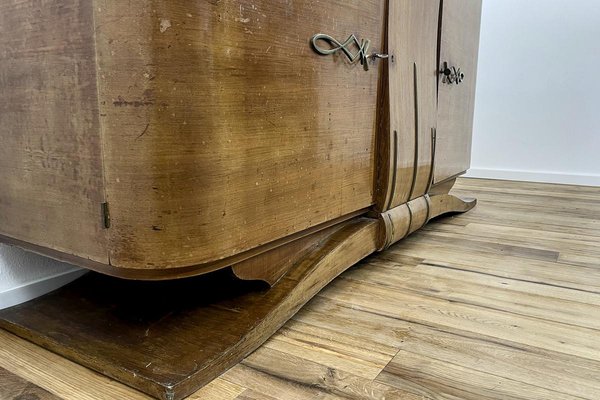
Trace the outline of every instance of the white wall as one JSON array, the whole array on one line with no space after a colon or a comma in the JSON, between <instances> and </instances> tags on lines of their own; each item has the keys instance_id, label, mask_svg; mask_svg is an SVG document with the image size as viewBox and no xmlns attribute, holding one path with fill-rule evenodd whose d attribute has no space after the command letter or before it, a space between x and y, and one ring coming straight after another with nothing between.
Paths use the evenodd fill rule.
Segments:
<instances>
[{"instance_id":1,"label":"white wall","mask_svg":"<svg viewBox=\"0 0 600 400\"><path fill-rule=\"evenodd\" d=\"M483 0L483 10L476 104L471 176L583 184L600 186L600 0Z\"/></svg>"},{"instance_id":2,"label":"white wall","mask_svg":"<svg viewBox=\"0 0 600 400\"><path fill-rule=\"evenodd\" d=\"M0 244L0 309L24 302L46 293L71 281L86 272L68 264L59 262L33 253L26 252L21 249Z\"/></svg>"}]
</instances>

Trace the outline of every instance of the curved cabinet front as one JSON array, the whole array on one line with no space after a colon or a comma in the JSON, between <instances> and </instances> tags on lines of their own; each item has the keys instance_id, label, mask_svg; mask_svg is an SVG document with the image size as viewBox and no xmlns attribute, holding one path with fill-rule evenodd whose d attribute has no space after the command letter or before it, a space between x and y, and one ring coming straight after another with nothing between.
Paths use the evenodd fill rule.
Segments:
<instances>
[{"instance_id":1,"label":"curved cabinet front","mask_svg":"<svg viewBox=\"0 0 600 400\"><path fill-rule=\"evenodd\" d=\"M480 2L469 0L339 0L324 2L301 0L279 2L160 0L95 0L92 8L64 0L62 9L49 8L35 30L19 22L40 8L34 0L2 4L2 42L11 48L0 60L8 79L0 79L1 137L11 148L0 162L0 184L7 189L0 194L0 240L116 276L141 279L163 279L201 274L237 264L357 216L378 216L408 203L425 205L423 221L429 214L427 196L433 184L449 180L468 168ZM52 105L37 102L40 96L56 100ZM275 267L268 279L275 280L283 272ZM58 29L63 14L69 29ZM56 85L50 88L43 77L51 77ZM255 276L240 266L239 275ZM445 82L460 75L462 82ZM25 37L27 46L15 44ZM65 76L73 61L76 68Z\"/></svg>"},{"instance_id":2,"label":"curved cabinet front","mask_svg":"<svg viewBox=\"0 0 600 400\"><path fill-rule=\"evenodd\" d=\"M433 136L436 126L436 67L440 2L436 0L419 1L415 0L399 0L390 2L388 26L388 51L390 55L390 61L386 68L388 84L384 93L386 97L385 106L380 110L383 115L382 120L378 155L377 210L383 212L406 203L427 193L430 187L433 161Z\"/></svg>"},{"instance_id":3,"label":"curved cabinet front","mask_svg":"<svg viewBox=\"0 0 600 400\"><path fill-rule=\"evenodd\" d=\"M57 28L61 15L49 13L48 23L26 41L31 52L42 54L34 60L25 52L12 54L14 60L2 59L0 65L10 64L11 70L31 71L31 63L58 75L64 67L43 51L47 43L42 39L59 33L84 49L89 60L74 86L86 88L85 94L95 96L82 113L73 111L71 124L57 118L45 118L57 135L43 134L47 153L73 140L70 150L80 152L75 161L96 168L89 177L79 170L80 180L54 187L42 162L16 164L20 174L43 179L47 194L59 189L57 200L65 206L58 211L22 198L3 202L0 218L11 215L11 223L0 226L0 234L8 241L105 272L120 275L148 277L155 271L165 277L188 269L188 274L219 268L269 246L357 215L373 204L377 102L382 63L370 58L367 71L359 58L352 62L341 49L325 57L313 49L311 38L320 32L342 43L353 34L358 40L343 49L357 55L362 42L369 40L368 54L383 50L386 3L378 0L292 1L135 1L101 0L86 8L86 23L73 24L66 33ZM14 146L36 145L43 129L35 119L28 125L20 125L19 106L5 107L2 118L13 125L0 127L3 140L12 138L17 130L30 137ZM57 229L71 212L81 228L73 232ZM11 37L28 37L28 24L9 24ZM9 1L2 14L24 19L18 10L22 2ZM23 92L33 88L33 81L18 81ZM37 2L25 1L24 10L35 12ZM321 40L319 46L334 50L335 43ZM47 233L58 232L63 236L44 241ZM69 112L69 109L47 108L47 113ZM80 131L80 126L88 126L88 140ZM17 83L0 80L1 89ZM17 227L18 220L36 222ZM81 243L72 236L80 231ZM66 10L72 2L61 0ZM62 157L58 150L48 157ZM88 145L90 154L80 151Z\"/></svg>"}]
</instances>

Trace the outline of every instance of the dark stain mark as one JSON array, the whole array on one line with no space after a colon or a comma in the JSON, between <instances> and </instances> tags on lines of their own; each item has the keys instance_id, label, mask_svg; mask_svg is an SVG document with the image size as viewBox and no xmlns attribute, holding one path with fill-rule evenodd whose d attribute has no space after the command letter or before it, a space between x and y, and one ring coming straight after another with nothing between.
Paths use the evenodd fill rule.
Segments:
<instances>
[{"instance_id":1,"label":"dark stain mark","mask_svg":"<svg viewBox=\"0 0 600 400\"><path fill-rule=\"evenodd\" d=\"M118 96L117 100L113 102L113 105L117 107L121 107L132 106L134 107L149 106L153 105L155 103L151 100L147 99L131 101L128 101L124 99L120 96Z\"/></svg>"},{"instance_id":2,"label":"dark stain mark","mask_svg":"<svg viewBox=\"0 0 600 400\"><path fill-rule=\"evenodd\" d=\"M149 124L147 124L145 128L140 135L139 134L135 140L137 140L144 136L147 132L149 128Z\"/></svg>"},{"instance_id":3,"label":"dark stain mark","mask_svg":"<svg viewBox=\"0 0 600 400\"><path fill-rule=\"evenodd\" d=\"M164 228L154 225L152 226L152 230L157 231L162 231L163 229Z\"/></svg>"},{"instance_id":4,"label":"dark stain mark","mask_svg":"<svg viewBox=\"0 0 600 400\"><path fill-rule=\"evenodd\" d=\"M328 367L327 370L327 376L331 378L335 379L336 374L336 370L334 368Z\"/></svg>"}]
</instances>

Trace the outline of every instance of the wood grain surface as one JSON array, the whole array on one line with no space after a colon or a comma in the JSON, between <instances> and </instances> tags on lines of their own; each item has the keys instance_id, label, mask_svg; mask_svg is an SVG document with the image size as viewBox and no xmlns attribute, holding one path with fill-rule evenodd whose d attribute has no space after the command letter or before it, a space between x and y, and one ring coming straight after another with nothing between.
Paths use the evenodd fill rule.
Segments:
<instances>
[{"instance_id":1,"label":"wood grain surface","mask_svg":"<svg viewBox=\"0 0 600 400\"><path fill-rule=\"evenodd\" d=\"M0 136L3 144L0 149L0 239L23 247L107 273L146 279L145 270L158 270L156 278L178 277L225 267L244 258L219 262L362 211L373 204L377 102L381 79L381 65L373 62L369 71L340 54L325 57L314 51L309 40L317 33L325 33L343 42L353 33L360 40L370 40L370 53L384 49L385 2L375 0L270 2L266 1L175 1L163 2L98 0L84 4L73 0L63 0L49 4L34 0L4 2L0 7ZM170 268L180 268L171 274L160 272ZM196 266L210 264L204 271Z\"/></svg>"},{"instance_id":2,"label":"wood grain surface","mask_svg":"<svg viewBox=\"0 0 600 400\"><path fill-rule=\"evenodd\" d=\"M274 2L270 1L198 1L178 0L163 2L104 0L96 2L95 17L98 59L101 124L104 141L107 190L113 227L110 231L111 264L118 267L146 269L185 267L220 260L372 205L375 158L376 114L380 69L374 64L367 73L360 64L350 65L344 55L320 56L310 46L311 36L323 32L343 42L353 33L360 39L371 39L371 51L382 50L384 34L384 2L375 0Z\"/></svg>"},{"instance_id":3,"label":"wood grain surface","mask_svg":"<svg viewBox=\"0 0 600 400\"><path fill-rule=\"evenodd\" d=\"M100 211L104 196L101 145L97 97L92 3L73 0L50 2L7 0L0 4L0 235L103 263L108 263L105 233Z\"/></svg>"},{"instance_id":4,"label":"wood grain surface","mask_svg":"<svg viewBox=\"0 0 600 400\"><path fill-rule=\"evenodd\" d=\"M189 398L194 400L273 399L398 399L409 400L600 399L600 346L597 338L600 325L600 188L481 180L460 178L453 195L478 197L478 207L468 213L439 219L386 251L371 257L342 275L303 308L280 331L247 358ZM0 366L65 400L119 398L140 399L145 396L10 334L0 330Z\"/></svg>"},{"instance_id":5,"label":"wood grain surface","mask_svg":"<svg viewBox=\"0 0 600 400\"><path fill-rule=\"evenodd\" d=\"M390 2L389 8L388 35L388 52L391 58L386 66L389 85L385 88L388 102L381 111L390 115L383 118L380 130L380 140L378 158L378 172L377 207L378 211L386 211L426 194L431 181L432 155L432 129L436 128L437 110L437 75L436 71L438 42L438 22L440 11L440 2L436 0L421 1L399 0Z\"/></svg>"}]
</instances>

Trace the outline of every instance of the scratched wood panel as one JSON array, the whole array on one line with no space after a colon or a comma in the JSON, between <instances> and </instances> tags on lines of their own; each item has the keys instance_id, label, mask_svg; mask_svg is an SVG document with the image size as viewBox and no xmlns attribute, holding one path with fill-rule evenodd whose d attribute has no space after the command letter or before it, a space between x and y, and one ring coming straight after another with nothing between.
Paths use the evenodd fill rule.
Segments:
<instances>
[{"instance_id":1,"label":"scratched wood panel","mask_svg":"<svg viewBox=\"0 0 600 400\"><path fill-rule=\"evenodd\" d=\"M73 0L52 2L7 0L0 3L0 164L0 234L30 243L101 262L107 262L106 240L101 217L101 207L104 197L96 86L92 3Z\"/></svg>"},{"instance_id":2,"label":"scratched wood panel","mask_svg":"<svg viewBox=\"0 0 600 400\"><path fill-rule=\"evenodd\" d=\"M372 41L371 50L381 50L384 33L384 2L374 0L269 2L265 1L167 1L162 2L105 0L96 2L96 16L101 122L106 152L106 176L111 215L111 263L117 267L160 268L189 266L225 258L371 205L375 164L374 146L379 69L376 65L367 72L359 65L350 65L343 55L320 56L309 46L312 35L323 32L343 41L352 33Z\"/></svg>"}]
</instances>

